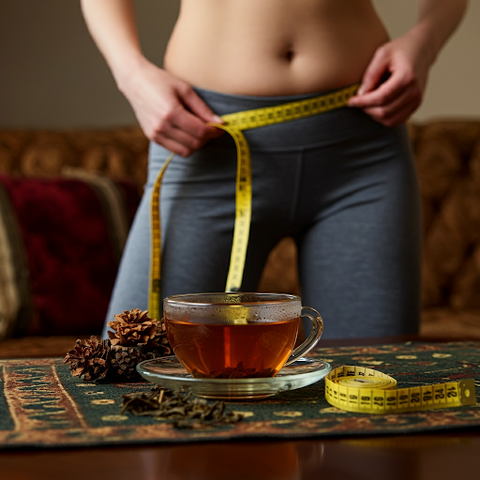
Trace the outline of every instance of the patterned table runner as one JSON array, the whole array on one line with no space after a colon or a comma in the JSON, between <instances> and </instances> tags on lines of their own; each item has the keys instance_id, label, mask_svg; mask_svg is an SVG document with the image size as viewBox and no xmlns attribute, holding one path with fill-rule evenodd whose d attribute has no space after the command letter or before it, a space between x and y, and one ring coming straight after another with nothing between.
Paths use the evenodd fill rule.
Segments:
<instances>
[{"instance_id":1,"label":"patterned table runner","mask_svg":"<svg viewBox=\"0 0 480 480\"><path fill-rule=\"evenodd\" d=\"M84 381L73 377L61 358L0 360L0 448L98 446L169 442L182 442L270 438L280 439L391 434L435 431L480 426L480 405L437 410L386 415L375 415L348 413L331 406L325 401L323 380L302 389L283 393L262 401L228 403L229 410L244 413L244 418L239 423L192 431L176 428L171 421L119 413L123 393L148 392L153 385L147 383L99 384ZM424 343L409 343L375 346L318 348L312 356L325 360L335 367L341 365L360 365L377 369L395 378L399 388L475 378L479 396L480 378L480 342Z\"/></svg>"}]
</instances>

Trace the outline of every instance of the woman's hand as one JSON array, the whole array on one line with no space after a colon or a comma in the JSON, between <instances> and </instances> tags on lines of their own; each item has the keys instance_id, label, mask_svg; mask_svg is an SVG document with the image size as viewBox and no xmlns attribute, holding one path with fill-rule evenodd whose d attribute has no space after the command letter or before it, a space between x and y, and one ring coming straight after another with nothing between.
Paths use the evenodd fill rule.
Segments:
<instances>
[{"instance_id":1,"label":"woman's hand","mask_svg":"<svg viewBox=\"0 0 480 480\"><path fill-rule=\"evenodd\" d=\"M113 74L118 87L129 101L146 136L176 154L187 156L199 148L208 140L223 133L220 129L207 125L208 122L222 123L221 119L215 116L188 84L148 61L142 53L138 36L133 0L81 0L81 5L85 20L94 40L107 62Z\"/></svg>"},{"instance_id":2,"label":"woman's hand","mask_svg":"<svg viewBox=\"0 0 480 480\"><path fill-rule=\"evenodd\" d=\"M376 52L365 72L358 94L350 100L349 106L361 108L374 119L387 126L393 126L405 122L418 107L422 100L430 68L445 43L459 24L466 10L467 0L419 0L419 17L417 23L404 35L381 46Z\"/></svg>"},{"instance_id":3,"label":"woman's hand","mask_svg":"<svg viewBox=\"0 0 480 480\"><path fill-rule=\"evenodd\" d=\"M147 138L159 144L174 153L185 157L197 150L209 140L222 134L223 131L207 124L207 122L222 123L222 119L215 115L187 83L164 70L159 68L144 58L133 72L128 74L118 81L119 87L130 103Z\"/></svg>"},{"instance_id":4,"label":"woman's hand","mask_svg":"<svg viewBox=\"0 0 480 480\"><path fill-rule=\"evenodd\" d=\"M422 45L411 31L405 35L397 39L387 43L378 48L365 72L359 92L349 102L349 106L361 108L375 120L387 126L394 126L405 122L421 103L427 81L428 74L432 61L430 52L423 50Z\"/></svg>"}]
</instances>

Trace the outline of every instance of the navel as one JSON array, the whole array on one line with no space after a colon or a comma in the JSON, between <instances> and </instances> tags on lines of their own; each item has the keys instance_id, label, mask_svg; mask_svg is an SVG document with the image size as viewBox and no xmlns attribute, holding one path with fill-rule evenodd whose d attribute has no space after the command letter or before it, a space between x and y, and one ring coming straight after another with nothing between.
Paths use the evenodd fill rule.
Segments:
<instances>
[{"instance_id":1,"label":"navel","mask_svg":"<svg viewBox=\"0 0 480 480\"><path fill-rule=\"evenodd\" d=\"M293 60L295 56L295 53L293 49L288 49L285 54L285 58L288 63L291 63Z\"/></svg>"}]
</instances>

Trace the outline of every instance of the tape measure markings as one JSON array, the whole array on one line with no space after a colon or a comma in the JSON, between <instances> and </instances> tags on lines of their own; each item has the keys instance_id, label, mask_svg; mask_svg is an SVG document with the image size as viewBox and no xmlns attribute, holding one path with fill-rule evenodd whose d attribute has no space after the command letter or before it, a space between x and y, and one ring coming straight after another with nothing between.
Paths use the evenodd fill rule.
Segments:
<instances>
[{"instance_id":1,"label":"tape measure markings","mask_svg":"<svg viewBox=\"0 0 480 480\"><path fill-rule=\"evenodd\" d=\"M236 144L237 156L236 193L236 208L234 229L229 272L228 273L225 291L238 291L241 286L248 242L251 219L252 185L251 182L251 158L248 143L240 130L232 129L229 125L217 124L211 124L231 134Z\"/></svg>"},{"instance_id":2,"label":"tape measure markings","mask_svg":"<svg viewBox=\"0 0 480 480\"><path fill-rule=\"evenodd\" d=\"M249 236L251 219L252 190L251 171L251 158L248 143L241 131L285 122L323 113L334 109L346 106L349 99L358 91L359 83L325 95L287 103L281 105L227 114L222 116L223 124L209 123L227 132L234 140L237 153L236 194L235 220L230 262L225 291L236 291L240 290L242 282ZM151 205L151 253L148 307L150 317L159 319L161 315L161 243L160 194L161 183L166 169L173 157L173 152L161 168L153 187Z\"/></svg>"},{"instance_id":3,"label":"tape measure markings","mask_svg":"<svg viewBox=\"0 0 480 480\"><path fill-rule=\"evenodd\" d=\"M173 152L164 163L158 174L153 186L153 193L151 199L151 257L150 261L149 284L148 310L151 318L160 319L161 313L161 247L161 239L160 200L160 191L161 185L165 171L174 156Z\"/></svg>"},{"instance_id":4,"label":"tape measure markings","mask_svg":"<svg viewBox=\"0 0 480 480\"><path fill-rule=\"evenodd\" d=\"M397 383L393 378L381 372L364 367L352 366L342 366L334 369L325 377L325 397L330 404L340 409L358 413L364 413L383 414L409 412L431 409L446 408L476 404L475 385L473 379L467 379L456 382L449 382L431 385L396 389Z\"/></svg>"}]
</instances>

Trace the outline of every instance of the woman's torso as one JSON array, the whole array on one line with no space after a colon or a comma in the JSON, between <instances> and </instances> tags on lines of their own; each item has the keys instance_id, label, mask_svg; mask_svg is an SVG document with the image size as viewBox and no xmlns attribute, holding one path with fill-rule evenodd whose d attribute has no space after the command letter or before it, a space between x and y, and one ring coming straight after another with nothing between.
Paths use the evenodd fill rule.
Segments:
<instances>
[{"instance_id":1,"label":"woman's torso","mask_svg":"<svg viewBox=\"0 0 480 480\"><path fill-rule=\"evenodd\" d=\"M285 95L315 92L341 87L359 81L377 47L389 39L387 33L369 0L182 0L180 13L166 52L164 63L166 69L194 86L226 93L248 95Z\"/></svg>"}]
</instances>

